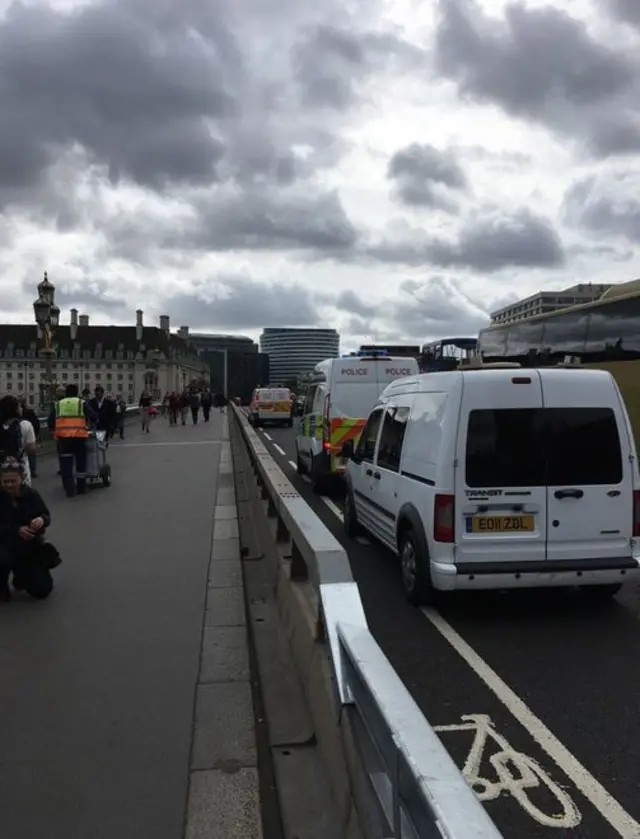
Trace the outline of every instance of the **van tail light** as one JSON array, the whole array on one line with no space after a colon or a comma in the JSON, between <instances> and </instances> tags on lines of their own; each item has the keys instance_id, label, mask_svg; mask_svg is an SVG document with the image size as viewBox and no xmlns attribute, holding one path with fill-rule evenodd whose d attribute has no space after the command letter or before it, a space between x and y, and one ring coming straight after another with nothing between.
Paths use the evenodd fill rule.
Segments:
<instances>
[{"instance_id":1,"label":"van tail light","mask_svg":"<svg viewBox=\"0 0 640 839\"><path fill-rule=\"evenodd\" d=\"M633 496L634 494L633 515L633 534L634 538L640 537L640 490L635 490Z\"/></svg>"},{"instance_id":2,"label":"van tail light","mask_svg":"<svg viewBox=\"0 0 640 839\"><path fill-rule=\"evenodd\" d=\"M433 537L436 542L445 543L450 543L454 542L455 532L455 496L447 494L436 494L434 500L434 514Z\"/></svg>"},{"instance_id":3,"label":"van tail light","mask_svg":"<svg viewBox=\"0 0 640 839\"><path fill-rule=\"evenodd\" d=\"M323 410L323 447L325 450L329 450L331 446L330 437L331 437L330 430L330 398L328 394L324 399Z\"/></svg>"}]
</instances>

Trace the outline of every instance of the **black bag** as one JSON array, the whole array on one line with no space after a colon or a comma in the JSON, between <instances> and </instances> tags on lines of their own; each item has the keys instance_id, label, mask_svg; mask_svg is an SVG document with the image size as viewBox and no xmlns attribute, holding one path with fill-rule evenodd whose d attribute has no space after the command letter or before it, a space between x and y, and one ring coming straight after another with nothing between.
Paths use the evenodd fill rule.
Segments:
<instances>
[{"instance_id":1,"label":"black bag","mask_svg":"<svg viewBox=\"0 0 640 839\"><path fill-rule=\"evenodd\" d=\"M21 462L24 449L22 430L20 425L20 421L16 419L9 424L0 426L0 463L8 458L14 458Z\"/></svg>"}]
</instances>

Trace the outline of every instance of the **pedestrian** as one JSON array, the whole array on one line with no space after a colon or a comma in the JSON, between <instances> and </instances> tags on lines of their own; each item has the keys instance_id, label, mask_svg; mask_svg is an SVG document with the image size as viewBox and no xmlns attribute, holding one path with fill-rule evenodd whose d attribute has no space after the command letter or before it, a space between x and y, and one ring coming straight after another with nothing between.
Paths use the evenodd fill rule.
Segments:
<instances>
[{"instance_id":1,"label":"pedestrian","mask_svg":"<svg viewBox=\"0 0 640 839\"><path fill-rule=\"evenodd\" d=\"M35 438L35 447L32 451L27 453L30 473L31 478L37 478L37 446L40 440L41 424L36 412L32 408L27 405L26 400L22 400L21 405L21 413L22 419L28 421L31 425L33 429Z\"/></svg>"},{"instance_id":2,"label":"pedestrian","mask_svg":"<svg viewBox=\"0 0 640 839\"><path fill-rule=\"evenodd\" d=\"M65 396L56 403L49 417L49 427L59 443L59 453L60 473L64 490L68 497L86 493L87 441L89 437L89 428L98 424L98 417L87 402L78 396L78 385L69 383L65 389Z\"/></svg>"},{"instance_id":3,"label":"pedestrian","mask_svg":"<svg viewBox=\"0 0 640 839\"><path fill-rule=\"evenodd\" d=\"M20 405L17 399L10 394L0 399L0 463L9 457L16 459L24 469L24 448L23 430L21 426Z\"/></svg>"},{"instance_id":4,"label":"pedestrian","mask_svg":"<svg viewBox=\"0 0 640 839\"><path fill-rule=\"evenodd\" d=\"M214 400L214 406L218 408L221 414L224 414L224 409L226 402L225 396L221 393L216 393Z\"/></svg>"},{"instance_id":5,"label":"pedestrian","mask_svg":"<svg viewBox=\"0 0 640 839\"><path fill-rule=\"evenodd\" d=\"M169 419L169 426L177 426L178 421L179 405L179 398L176 392L172 391L169 395L168 403Z\"/></svg>"},{"instance_id":6,"label":"pedestrian","mask_svg":"<svg viewBox=\"0 0 640 839\"><path fill-rule=\"evenodd\" d=\"M118 394L116 399L115 408L115 429L114 434L117 434L122 441L124 438L124 432L127 409L127 404L122 395Z\"/></svg>"},{"instance_id":7,"label":"pedestrian","mask_svg":"<svg viewBox=\"0 0 640 839\"><path fill-rule=\"evenodd\" d=\"M26 486L31 486L32 479L34 476L31 469L31 459L35 460L37 448L35 430L31 422L24 418L22 405L19 405L20 422L20 426L22 437L22 455L23 481Z\"/></svg>"},{"instance_id":8,"label":"pedestrian","mask_svg":"<svg viewBox=\"0 0 640 839\"><path fill-rule=\"evenodd\" d=\"M181 393L179 400L179 407L182 427L186 425L187 416L189 409L190 400L189 399L189 394L186 388Z\"/></svg>"},{"instance_id":9,"label":"pedestrian","mask_svg":"<svg viewBox=\"0 0 640 839\"><path fill-rule=\"evenodd\" d=\"M88 402L89 406L95 414L97 418L96 425L96 430L104 431L108 440L114 435L116 421L115 404L111 399L105 398L104 388L98 384L94 391L94 397Z\"/></svg>"},{"instance_id":10,"label":"pedestrian","mask_svg":"<svg viewBox=\"0 0 640 839\"><path fill-rule=\"evenodd\" d=\"M13 598L9 587L9 575L13 575L12 583L15 590L23 590L36 599L46 599L54 588L51 570L60 564L60 557L54 546L46 540L45 533L51 522L51 515L41 495L34 489L22 483L22 466L17 459L7 458L0 464L0 600L9 601Z\"/></svg>"},{"instance_id":11,"label":"pedestrian","mask_svg":"<svg viewBox=\"0 0 640 839\"><path fill-rule=\"evenodd\" d=\"M193 390L189 395L189 405L191 412L193 425L196 425L198 423L198 419L200 407L200 397L197 391Z\"/></svg>"},{"instance_id":12,"label":"pedestrian","mask_svg":"<svg viewBox=\"0 0 640 839\"><path fill-rule=\"evenodd\" d=\"M149 410L152 405L152 398L148 390L146 388L142 393L139 403L142 431L148 433L150 432L150 415Z\"/></svg>"},{"instance_id":13,"label":"pedestrian","mask_svg":"<svg viewBox=\"0 0 640 839\"><path fill-rule=\"evenodd\" d=\"M212 404L212 396L211 392L208 388L203 391L201 398L201 405L203 413L204 422L207 423L210 421L210 416Z\"/></svg>"}]
</instances>

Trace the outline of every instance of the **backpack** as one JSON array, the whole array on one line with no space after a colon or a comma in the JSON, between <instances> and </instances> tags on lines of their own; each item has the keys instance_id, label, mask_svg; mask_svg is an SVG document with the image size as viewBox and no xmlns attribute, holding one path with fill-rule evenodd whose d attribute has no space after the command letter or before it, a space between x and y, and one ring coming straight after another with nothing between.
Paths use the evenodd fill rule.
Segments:
<instances>
[{"instance_id":1,"label":"backpack","mask_svg":"<svg viewBox=\"0 0 640 839\"><path fill-rule=\"evenodd\" d=\"M7 425L0 426L0 462L10 457L21 461L23 456L24 451L22 430L20 425L20 421L17 419L12 421Z\"/></svg>"}]
</instances>

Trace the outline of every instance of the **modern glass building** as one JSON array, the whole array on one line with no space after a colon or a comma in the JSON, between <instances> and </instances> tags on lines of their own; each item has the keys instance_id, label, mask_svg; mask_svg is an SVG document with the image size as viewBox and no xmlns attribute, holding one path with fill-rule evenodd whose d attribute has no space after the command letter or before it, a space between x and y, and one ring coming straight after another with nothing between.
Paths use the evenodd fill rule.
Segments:
<instances>
[{"instance_id":1,"label":"modern glass building","mask_svg":"<svg viewBox=\"0 0 640 839\"><path fill-rule=\"evenodd\" d=\"M270 384L283 384L297 380L298 376L310 373L320 361L330 358L338 357L340 353L340 335L335 329L312 328L286 328L274 327L264 329L260 337L260 351L269 355Z\"/></svg>"}]
</instances>

